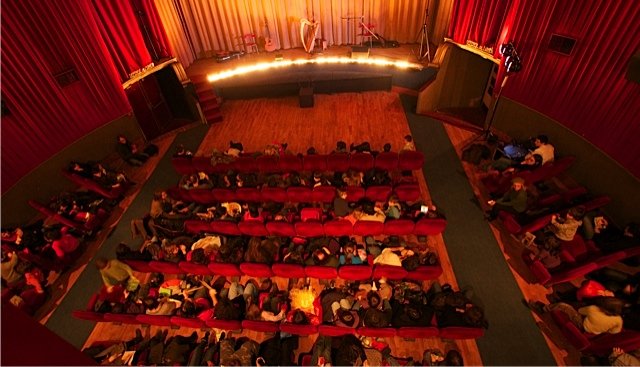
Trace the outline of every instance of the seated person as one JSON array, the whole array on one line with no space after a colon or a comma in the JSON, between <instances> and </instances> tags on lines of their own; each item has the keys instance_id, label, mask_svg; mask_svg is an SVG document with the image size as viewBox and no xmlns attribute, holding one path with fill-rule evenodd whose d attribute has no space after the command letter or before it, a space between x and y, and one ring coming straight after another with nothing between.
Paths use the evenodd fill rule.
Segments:
<instances>
[{"instance_id":1,"label":"seated person","mask_svg":"<svg viewBox=\"0 0 640 367\"><path fill-rule=\"evenodd\" d=\"M43 305L46 300L47 296L42 284L44 280L44 275L38 269L34 268L24 274L24 283L22 284L16 285L11 288L13 295L9 300L12 304L28 314L32 315Z\"/></svg>"},{"instance_id":2,"label":"seated person","mask_svg":"<svg viewBox=\"0 0 640 367\"><path fill-rule=\"evenodd\" d=\"M259 350L259 344L255 341L249 339L245 339L240 343L233 338L227 337L219 342L220 354L220 365L229 366L250 366L254 365L254 361L257 359Z\"/></svg>"},{"instance_id":3,"label":"seated person","mask_svg":"<svg viewBox=\"0 0 640 367\"><path fill-rule=\"evenodd\" d=\"M411 135L408 135L404 136L404 144L402 149L400 150L403 151L415 151L416 149L413 139Z\"/></svg>"},{"instance_id":4,"label":"seated person","mask_svg":"<svg viewBox=\"0 0 640 367\"><path fill-rule=\"evenodd\" d=\"M18 282L23 279L23 274L17 271L20 260L18 256L15 251L6 251L4 248L2 251L1 274L3 282L3 286L5 284L9 285L9 286Z\"/></svg>"},{"instance_id":5,"label":"seated person","mask_svg":"<svg viewBox=\"0 0 640 367\"><path fill-rule=\"evenodd\" d=\"M505 211L517 215L519 215L525 212L527 208L527 194L524 179L516 177L512 179L512 186L501 198L494 200L490 200L486 203L491 207L491 210L487 212L486 217L487 220L492 221L496 219L500 211Z\"/></svg>"},{"instance_id":6,"label":"seated person","mask_svg":"<svg viewBox=\"0 0 640 367\"><path fill-rule=\"evenodd\" d=\"M340 265L360 265L366 263L366 252L365 255L364 261L359 255L356 250L357 245L354 239L352 238L342 246L341 253L339 256L339 261ZM361 245L362 249L365 248Z\"/></svg>"},{"instance_id":7,"label":"seated person","mask_svg":"<svg viewBox=\"0 0 640 367\"><path fill-rule=\"evenodd\" d=\"M69 260L69 256L77 249L80 244L79 239L68 233L68 230L61 231L60 229L55 228L48 230L45 234L45 239L49 244L59 260Z\"/></svg>"},{"instance_id":8,"label":"seated person","mask_svg":"<svg viewBox=\"0 0 640 367\"><path fill-rule=\"evenodd\" d=\"M124 184L128 181L124 173L111 170L107 170L101 163L97 163L92 166L92 179L97 183L107 190L119 187Z\"/></svg>"},{"instance_id":9,"label":"seated person","mask_svg":"<svg viewBox=\"0 0 640 367\"><path fill-rule=\"evenodd\" d=\"M572 241L577 233L578 229L582 224L582 219L584 215L584 207L579 206L571 208L566 214L564 219L555 214L551 216L551 223L549 228L560 241Z\"/></svg>"},{"instance_id":10,"label":"seated person","mask_svg":"<svg viewBox=\"0 0 640 367\"><path fill-rule=\"evenodd\" d=\"M343 154L348 153L347 150L347 146L345 142L343 141L339 141L336 143L336 147L335 150L332 151L331 154Z\"/></svg>"},{"instance_id":11,"label":"seated person","mask_svg":"<svg viewBox=\"0 0 640 367\"><path fill-rule=\"evenodd\" d=\"M566 314L571 322L580 330L586 332L597 335L604 333L616 334L622 331L623 325L623 319L621 316L625 302L615 297L595 297L591 305L577 309L568 303L560 302L547 305L540 302L529 302L528 304L531 309L541 314L545 312L557 310Z\"/></svg>"},{"instance_id":12,"label":"seated person","mask_svg":"<svg viewBox=\"0 0 640 367\"><path fill-rule=\"evenodd\" d=\"M372 201L364 199L360 209L355 209L351 215L357 221L361 220L366 221L375 221L384 223L386 216L382 209L376 206Z\"/></svg>"},{"instance_id":13,"label":"seated person","mask_svg":"<svg viewBox=\"0 0 640 367\"><path fill-rule=\"evenodd\" d=\"M473 304L463 293L464 292L450 292L445 295L444 301L444 305L436 309L436 318L438 327L446 327L455 326L481 328L487 328L488 324L484 317L484 311L480 307Z\"/></svg>"},{"instance_id":14,"label":"seated person","mask_svg":"<svg viewBox=\"0 0 640 367\"><path fill-rule=\"evenodd\" d=\"M392 184L392 180L387 171L374 168L366 171L362 179L362 186L366 187L375 186L387 186Z\"/></svg>"},{"instance_id":15,"label":"seated person","mask_svg":"<svg viewBox=\"0 0 640 367\"><path fill-rule=\"evenodd\" d=\"M347 200L347 193L345 189L340 188L336 190L336 196L333 201L333 213L336 218L341 218L346 216L351 213L351 209Z\"/></svg>"},{"instance_id":16,"label":"seated person","mask_svg":"<svg viewBox=\"0 0 640 367\"><path fill-rule=\"evenodd\" d=\"M219 248L215 261L222 263L239 264L244 261L245 241L243 237L229 237L227 241L223 242Z\"/></svg>"},{"instance_id":17,"label":"seated person","mask_svg":"<svg viewBox=\"0 0 640 367\"><path fill-rule=\"evenodd\" d=\"M402 208L397 196L395 195L391 195L389 199L387 204L387 208L385 211L385 215L390 219L399 219L402 215Z\"/></svg>"},{"instance_id":18,"label":"seated person","mask_svg":"<svg viewBox=\"0 0 640 367\"><path fill-rule=\"evenodd\" d=\"M360 317L362 321L362 326L369 327L380 328L389 327L393 315L393 311L389 301L383 301L379 294L371 290L367 295L367 301L368 307L364 307L360 309Z\"/></svg>"},{"instance_id":19,"label":"seated person","mask_svg":"<svg viewBox=\"0 0 640 367\"><path fill-rule=\"evenodd\" d=\"M244 261L247 262L268 264L271 265L276 259L281 243L276 237L268 237L264 238L260 237L251 237L249 241L247 250L244 254Z\"/></svg>"},{"instance_id":20,"label":"seated person","mask_svg":"<svg viewBox=\"0 0 640 367\"><path fill-rule=\"evenodd\" d=\"M150 155L141 150L137 145L137 144L129 142L126 136L122 135L118 135L116 147L116 151L125 162L134 166L140 166L144 163L149 159Z\"/></svg>"},{"instance_id":21,"label":"seated person","mask_svg":"<svg viewBox=\"0 0 640 367\"><path fill-rule=\"evenodd\" d=\"M397 328L402 327L410 327L431 326L431 321L433 317L434 311L429 305L425 305L417 302L408 301L404 302L400 302L394 298L393 298L391 302L393 316L391 322L392 326Z\"/></svg>"},{"instance_id":22,"label":"seated person","mask_svg":"<svg viewBox=\"0 0 640 367\"><path fill-rule=\"evenodd\" d=\"M83 163L75 161L71 161L68 166L67 169L68 172L72 173L85 178L90 179L92 178L92 165L89 163Z\"/></svg>"},{"instance_id":23,"label":"seated person","mask_svg":"<svg viewBox=\"0 0 640 367\"><path fill-rule=\"evenodd\" d=\"M322 246L323 247L312 249L310 252L310 256L306 259L305 264L308 265L326 266L333 267L339 267L339 261L336 255L332 253L328 247Z\"/></svg>"},{"instance_id":24,"label":"seated person","mask_svg":"<svg viewBox=\"0 0 640 367\"><path fill-rule=\"evenodd\" d=\"M545 135L538 135L533 141L535 148L530 154L525 157L525 159L530 156L537 154L542 157L542 164L544 165L545 163L554 161L554 147L549 142L549 138Z\"/></svg>"},{"instance_id":25,"label":"seated person","mask_svg":"<svg viewBox=\"0 0 640 367\"><path fill-rule=\"evenodd\" d=\"M265 218L262 214L262 208L256 203L251 203L246 206L245 210L246 210L243 216L243 221L253 221L264 222Z\"/></svg>"},{"instance_id":26,"label":"seated person","mask_svg":"<svg viewBox=\"0 0 640 367\"><path fill-rule=\"evenodd\" d=\"M415 253L413 250L402 247L388 247L384 248L380 254L374 258L373 263L376 264L396 266L403 266L402 261L414 255Z\"/></svg>"},{"instance_id":27,"label":"seated person","mask_svg":"<svg viewBox=\"0 0 640 367\"><path fill-rule=\"evenodd\" d=\"M346 186L358 187L362 186L364 177L364 173L353 169L349 169L348 171L342 174L342 178L343 182Z\"/></svg>"},{"instance_id":28,"label":"seated person","mask_svg":"<svg viewBox=\"0 0 640 367\"><path fill-rule=\"evenodd\" d=\"M312 177L310 181L310 186L313 188L323 186L331 186L331 184L327 178L320 172L314 172Z\"/></svg>"},{"instance_id":29,"label":"seated person","mask_svg":"<svg viewBox=\"0 0 640 367\"><path fill-rule=\"evenodd\" d=\"M529 255L533 261L538 260L548 269L551 270L556 268L562 264L560 253L561 248L559 240L555 236L547 235L540 240L534 242L535 246L530 248L533 252Z\"/></svg>"}]
</instances>

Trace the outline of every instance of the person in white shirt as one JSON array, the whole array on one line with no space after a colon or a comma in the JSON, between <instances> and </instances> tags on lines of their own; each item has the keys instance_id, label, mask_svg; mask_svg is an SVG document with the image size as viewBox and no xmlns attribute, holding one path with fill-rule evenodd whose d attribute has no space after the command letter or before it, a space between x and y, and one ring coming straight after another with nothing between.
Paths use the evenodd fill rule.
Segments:
<instances>
[{"instance_id":1,"label":"person in white shirt","mask_svg":"<svg viewBox=\"0 0 640 367\"><path fill-rule=\"evenodd\" d=\"M554 147L548 143L548 137L545 135L540 135L535 138L534 143L537 148L527 155L527 157L532 156L535 154L539 154L542 158L542 165L548 162L552 162L554 159Z\"/></svg>"}]
</instances>

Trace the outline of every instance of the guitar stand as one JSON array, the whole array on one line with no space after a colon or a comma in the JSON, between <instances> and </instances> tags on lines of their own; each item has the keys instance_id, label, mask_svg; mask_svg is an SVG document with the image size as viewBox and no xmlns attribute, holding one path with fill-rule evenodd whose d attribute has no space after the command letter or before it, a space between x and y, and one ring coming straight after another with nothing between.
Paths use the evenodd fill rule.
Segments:
<instances>
[{"instance_id":1,"label":"guitar stand","mask_svg":"<svg viewBox=\"0 0 640 367\"><path fill-rule=\"evenodd\" d=\"M426 57L430 63L431 62L430 49L428 32L427 21L428 23L428 18L429 2L427 2L427 6L425 9L425 14L423 20L423 24L419 33L416 40L420 39L419 40L419 46L418 51L416 56L419 61L423 61Z\"/></svg>"}]
</instances>

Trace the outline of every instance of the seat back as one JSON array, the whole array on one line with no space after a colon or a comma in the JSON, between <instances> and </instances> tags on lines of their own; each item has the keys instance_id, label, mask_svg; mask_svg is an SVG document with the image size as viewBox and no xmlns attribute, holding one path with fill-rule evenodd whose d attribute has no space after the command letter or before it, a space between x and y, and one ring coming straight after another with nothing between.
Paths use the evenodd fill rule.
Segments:
<instances>
[{"instance_id":1,"label":"seat back","mask_svg":"<svg viewBox=\"0 0 640 367\"><path fill-rule=\"evenodd\" d=\"M240 235L243 233L239 229L237 224L233 221L221 220L213 220L211 224L210 228L213 233L227 235Z\"/></svg>"},{"instance_id":2,"label":"seat back","mask_svg":"<svg viewBox=\"0 0 640 367\"><path fill-rule=\"evenodd\" d=\"M303 171L313 172L317 171L322 172L327 171L327 155L320 155L317 154L313 155L305 155L303 158Z\"/></svg>"},{"instance_id":3,"label":"seat back","mask_svg":"<svg viewBox=\"0 0 640 367\"><path fill-rule=\"evenodd\" d=\"M328 170L336 172L344 172L348 170L350 166L349 155L345 154L334 153L327 155L327 166Z\"/></svg>"},{"instance_id":4,"label":"seat back","mask_svg":"<svg viewBox=\"0 0 640 367\"><path fill-rule=\"evenodd\" d=\"M278 163L280 172L299 172L303 170L303 164L302 160L299 156L295 155L289 155L287 154L280 157Z\"/></svg>"},{"instance_id":5,"label":"seat back","mask_svg":"<svg viewBox=\"0 0 640 367\"><path fill-rule=\"evenodd\" d=\"M405 171L422 169L424 162L424 156L422 152L418 151L402 151L399 153L398 166L399 171Z\"/></svg>"},{"instance_id":6,"label":"seat back","mask_svg":"<svg viewBox=\"0 0 640 367\"><path fill-rule=\"evenodd\" d=\"M421 194L420 189L418 184L400 184L394 188L394 192L398 198L399 201L404 201L411 202L420 199Z\"/></svg>"},{"instance_id":7,"label":"seat back","mask_svg":"<svg viewBox=\"0 0 640 367\"><path fill-rule=\"evenodd\" d=\"M265 173L275 172L279 172L280 168L278 156L268 155L260 155L255 160L259 171Z\"/></svg>"},{"instance_id":8,"label":"seat back","mask_svg":"<svg viewBox=\"0 0 640 367\"><path fill-rule=\"evenodd\" d=\"M375 158L374 163L374 167L378 169L389 171L393 171L398 168L398 164L399 156L397 152L380 152Z\"/></svg>"},{"instance_id":9,"label":"seat back","mask_svg":"<svg viewBox=\"0 0 640 367\"><path fill-rule=\"evenodd\" d=\"M360 236L372 236L381 235L384 231L384 225L382 222L372 221L360 220L355 222L353 226L353 234Z\"/></svg>"},{"instance_id":10,"label":"seat back","mask_svg":"<svg viewBox=\"0 0 640 367\"><path fill-rule=\"evenodd\" d=\"M374 159L372 154L366 153L354 153L350 155L349 164L352 169L359 171L366 172L374 167Z\"/></svg>"},{"instance_id":11,"label":"seat back","mask_svg":"<svg viewBox=\"0 0 640 367\"><path fill-rule=\"evenodd\" d=\"M236 200L242 202L262 202L262 195L260 190L256 188L247 188L244 187L235 189Z\"/></svg>"},{"instance_id":12,"label":"seat back","mask_svg":"<svg viewBox=\"0 0 640 367\"><path fill-rule=\"evenodd\" d=\"M391 194L393 190L391 186L382 185L380 186L370 186L366 188L365 192L365 196L369 199L378 202L386 202Z\"/></svg>"},{"instance_id":13,"label":"seat back","mask_svg":"<svg viewBox=\"0 0 640 367\"><path fill-rule=\"evenodd\" d=\"M311 188L307 187L290 187L286 189L288 201L295 202L310 202L312 198L312 192Z\"/></svg>"},{"instance_id":14,"label":"seat back","mask_svg":"<svg viewBox=\"0 0 640 367\"><path fill-rule=\"evenodd\" d=\"M384 229L383 231L385 235L394 236L392 235L399 236L409 235L413 233L415 224L412 220L406 219L399 219L391 220L387 219L384 224Z\"/></svg>"},{"instance_id":15,"label":"seat back","mask_svg":"<svg viewBox=\"0 0 640 367\"><path fill-rule=\"evenodd\" d=\"M292 223L281 221L271 221L266 223L266 228L269 233L269 235L273 236L292 237L296 237L296 232L294 227Z\"/></svg>"},{"instance_id":16,"label":"seat back","mask_svg":"<svg viewBox=\"0 0 640 367\"><path fill-rule=\"evenodd\" d=\"M250 236L267 236L270 234L266 228L264 223L257 221L242 221L238 223L238 228L242 234Z\"/></svg>"},{"instance_id":17,"label":"seat back","mask_svg":"<svg viewBox=\"0 0 640 367\"><path fill-rule=\"evenodd\" d=\"M320 237L325 235L324 230L322 223L318 222L298 222L294 224L295 231L298 236L305 237Z\"/></svg>"},{"instance_id":18,"label":"seat back","mask_svg":"<svg viewBox=\"0 0 640 367\"><path fill-rule=\"evenodd\" d=\"M421 235L425 236L432 235L436 235L442 233L446 227L447 222L446 219L438 218L424 218L419 220L415 223L414 232L415 235Z\"/></svg>"},{"instance_id":19,"label":"seat back","mask_svg":"<svg viewBox=\"0 0 640 367\"><path fill-rule=\"evenodd\" d=\"M333 236L337 237L342 236L351 236L353 233L353 225L348 220L340 219L335 220L331 220L324 223L323 228L324 226L324 231L327 236Z\"/></svg>"}]
</instances>

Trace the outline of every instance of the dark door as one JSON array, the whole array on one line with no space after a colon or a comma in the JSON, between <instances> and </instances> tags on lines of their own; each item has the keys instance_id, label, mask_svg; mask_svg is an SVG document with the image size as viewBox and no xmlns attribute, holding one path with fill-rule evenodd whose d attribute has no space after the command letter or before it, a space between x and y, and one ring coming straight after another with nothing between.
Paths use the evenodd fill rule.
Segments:
<instances>
[{"instance_id":1,"label":"dark door","mask_svg":"<svg viewBox=\"0 0 640 367\"><path fill-rule=\"evenodd\" d=\"M151 75L130 86L126 91L130 103L133 109L134 114L142 130L146 140L151 140L172 129L172 123L173 117L168 107L154 75Z\"/></svg>"}]
</instances>

